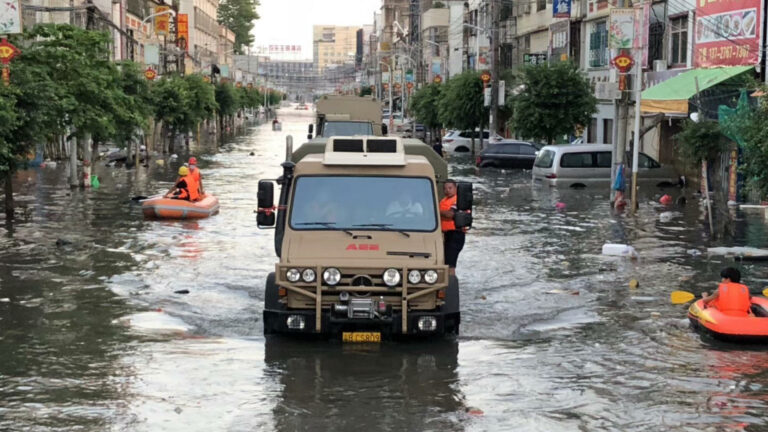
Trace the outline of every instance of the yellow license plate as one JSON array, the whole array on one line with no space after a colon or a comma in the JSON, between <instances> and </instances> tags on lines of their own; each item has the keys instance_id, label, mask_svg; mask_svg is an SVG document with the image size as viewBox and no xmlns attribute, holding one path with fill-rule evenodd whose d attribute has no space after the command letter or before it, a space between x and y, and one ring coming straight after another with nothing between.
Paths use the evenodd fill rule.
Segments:
<instances>
[{"instance_id":1,"label":"yellow license plate","mask_svg":"<svg viewBox=\"0 0 768 432\"><path fill-rule=\"evenodd\" d=\"M363 343L381 343L381 336L380 332L342 332L342 342Z\"/></svg>"}]
</instances>

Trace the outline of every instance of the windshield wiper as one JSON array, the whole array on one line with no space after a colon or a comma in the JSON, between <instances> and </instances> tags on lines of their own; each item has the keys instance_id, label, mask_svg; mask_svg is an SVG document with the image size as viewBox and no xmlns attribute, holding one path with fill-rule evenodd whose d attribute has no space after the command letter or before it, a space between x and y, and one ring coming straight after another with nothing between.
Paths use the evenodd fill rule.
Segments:
<instances>
[{"instance_id":1,"label":"windshield wiper","mask_svg":"<svg viewBox=\"0 0 768 432\"><path fill-rule=\"evenodd\" d=\"M335 222L326 222L318 221L314 222L297 223L296 226L318 225L331 229L344 232L350 236L354 237L354 233L345 229L339 229L335 228Z\"/></svg>"},{"instance_id":2,"label":"windshield wiper","mask_svg":"<svg viewBox=\"0 0 768 432\"><path fill-rule=\"evenodd\" d=\"M399 233L407 237L410 237L410 234L409 234L403 230L388 228L392 226L392 224L383 224L380 223L376 224L363 224L353 225L353 227L373 227L380 228L384 231L398 232Z\"/></svg>"}]
</instances>

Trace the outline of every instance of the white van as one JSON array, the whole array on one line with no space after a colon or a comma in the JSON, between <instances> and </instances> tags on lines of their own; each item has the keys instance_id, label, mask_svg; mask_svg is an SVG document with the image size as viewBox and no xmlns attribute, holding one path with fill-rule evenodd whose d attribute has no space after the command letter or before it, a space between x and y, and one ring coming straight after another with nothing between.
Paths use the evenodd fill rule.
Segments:
<instances>
[{"instance_id":1,"label":"white van","mask_svg":"<svg viewBox=\"0 0 768 432\"><path fill-rule=\"evenodd\" d=\"M556 145L544 146L538 153L532 170L533 184L542 185L572 187L585 187L599 185L609 185L611 176L612 145L606 144L579 144L575 145ZM679 177L672 168L663 166L644 153L640 153L638 164L638 181L657 186L667 186L679 184ZM625 172L629 178L632 163L628 163ZM628 154L629 161L632 154Z\"/></svg>"}]
</instances>

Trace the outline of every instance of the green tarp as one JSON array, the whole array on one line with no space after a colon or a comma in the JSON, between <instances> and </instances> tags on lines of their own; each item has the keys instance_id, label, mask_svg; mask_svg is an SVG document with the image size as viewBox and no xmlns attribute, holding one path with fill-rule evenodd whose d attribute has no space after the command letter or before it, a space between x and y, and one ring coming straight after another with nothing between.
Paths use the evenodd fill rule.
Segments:
<instances>
[{"instance_id":1,"label":"green tarp","mask_svg":"<svg viewBox=\"0 0 768 432\"><path fill-rule=\"evenodd\" d=\"M736 66L705 69L693 69L682 73L642 92L641 107L641 112L664 113L688 113L688 100L695 96L697 92L697 80L698 82L698 90L701 91L723 82L737 75L753 69L753 66Z\"/></svg>"}]
</instances>

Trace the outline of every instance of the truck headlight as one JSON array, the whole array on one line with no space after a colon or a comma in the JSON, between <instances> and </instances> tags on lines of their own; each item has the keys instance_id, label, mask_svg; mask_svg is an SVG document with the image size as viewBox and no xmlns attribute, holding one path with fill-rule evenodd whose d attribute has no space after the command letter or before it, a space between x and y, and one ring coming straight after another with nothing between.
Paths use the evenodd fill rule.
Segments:
<instances>
[{"instance_id":1,"label":"truck headlight","mask_svg":"<svg viewBox=\"0 0 768 432\"><path fill-rule=\"evenodd\" d=\"M411 270L408 274L408 279L409 283L413 284L417 284L420 283L422 278L421 273L419 270Z\"/></svg>"},{"instance_id":2,"label":"truck headlight","mask_svg":"<svg viewBox=\"0 0 768 432\"><path fill-rule=\"evenodd\" d=\"M437 282L438 278L438 274L436 271L432 270L428 270L424 275L424 280L429 284L433 284Z\"/></svg>"},{"instance_id":3,"label":"truck headlight","mask_svg":"<svg viewBox=\"0 0 768 432\"><path fill-rule=\"evenodd\" d=\"M400 283L401 277L400 272L393 268L391 268L386 270L383 274L382 278L385 284L390 287L394 287Z\"/></svg>"},{"instance_id":4,"label":"truck headlight","mask_svg":"<svg viewBox=\"0 0 768 432\"><path fill-rule=\"evenodd\" d=\"M288 281L293 283L298 282L301 276L301 275L298 269L292 268L286 271L286 277Z\"/></svg>"},{"instance_id":5,"label":"truck headlight","mask_svg":"<svg viewBox=\"0 0 768 432\"><path fill-rule=\"evenodd\" d=\"M417 323L418 328L420 331L427 332L435 331L437 327L437 319L433 316L424 316L420 317Z\"/></svg>"},{"instance_id":6,"label":"truck headlight","mask_svg":"<svg viewBox=\"0 0 768 432\"><path fill-rule=\"evenodd\" d=\"M315 281L316 275L315 271L312 269L304 269L302 272L301 276L303 281L307 283L311 283L311 282Z\"/></svg>"},{"instance_id":7,"label":"truck headlight","mask_svg":"<svg viewBox=\"0 0 768 432\"><path fill-rule=\"evenodd\" d=\"M336 268L326 268L323 273L323 279L325 283L332 286L338 284L341 278L341 272Z\"/></svg>"}]
</instances>

